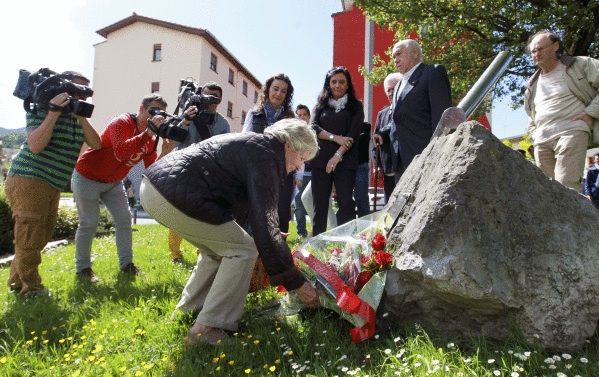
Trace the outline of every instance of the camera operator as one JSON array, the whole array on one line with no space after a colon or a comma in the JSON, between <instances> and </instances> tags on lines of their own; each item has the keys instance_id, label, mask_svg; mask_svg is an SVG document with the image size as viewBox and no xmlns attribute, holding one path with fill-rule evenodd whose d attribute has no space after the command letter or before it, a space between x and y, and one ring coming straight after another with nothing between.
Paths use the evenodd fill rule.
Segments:
<instances>
[{"instance_id":1,"label":"camera operator","mask_svg":"<svg viewBox=\"0 0 599 377\"><path fill-rule=\"evenodd\" d=\"M197 118L198 112L197 106L192 105L187 108L184 113L184 118L178 126L188 130L188 136L184 141L176 145L176 142L166 139L164 141L161 157L165 155L172 150L176 146L177 150L182 149L192 144L199 142L215 135L222 134L230 132L230 126L227 120L221 114L216 111L219 103L211 103L206 105L205 113L214 114L213 122L206 124L201 124ZM168 241L171 259L175 263L180 263L183 261L182 252L180 248L182 240L181 236L170 228L169 230ZM222 89L216 82L208 82L203 85L201 94L205 96L215 96L222 100Z\"/></svg>"},{"instance_id":2,"label":"camera operator","mask_svg":"<svg viewBox=\"0 0 599 377\"><path fill-rule=\"evenodd\" d=\"M71 183L75 201L79 215L79 223L75 238L76 246L76 272L78 280L96 283L98 279L91 268L91 249L99 219L99 200L103 202L113 217L116 230L116 242L120 272L136 275L139 271L132 261L132 239L131 218L123 181L130 169L143 160L146 168L155 161L157 156L155 149L154 134L148 126L149 121L159 128L166 119L161 115L151 115L150 110L165 110L168 104L159 94L153 93L145 96L142 100L137 114L125 113L112 120L101 134L101 146L99 150L87 149L80 157L76 164Z\"/></svg>"},{"instance_id":3,"label":"camera operator","mask_svg":"<svg viewBox=\"0 0 599 377\"><path fill-rule=\"evenodd\" d=\"M63 115L63 108L71 101L67 92L56 94L49 102L48 110L40 110L26 113L27 139L11 165L5 188L15 221L14 230L15 255L12 263L8 285L12 291L27 297L47 292L42 284L38 269L41 262L41 251L53 234L61 191L65 190L84 141L92 149L100 149L100 138L86 118L69 113ZM88 86L90 81L81 74L73 71L65 71L62 75L77 84ZM74 97L84 100L81 96Z\"/></svg>"}]
</instances>

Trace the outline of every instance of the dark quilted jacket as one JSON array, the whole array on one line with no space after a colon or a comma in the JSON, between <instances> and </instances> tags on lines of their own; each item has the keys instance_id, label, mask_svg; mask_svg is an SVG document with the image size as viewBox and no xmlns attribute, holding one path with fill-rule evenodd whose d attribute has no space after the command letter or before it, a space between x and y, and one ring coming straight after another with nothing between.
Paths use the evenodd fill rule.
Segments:
<instances>
[{"instance_id":1,"label":"dark quilted jacket","mask_svg":"<svg viewBox=\"0 0 599 377\"><path fill-rule=\"evenodd\" d=\"M251 226L255 243L273 285L283 284L288 290L296 289L304 283L304 277L294 265L288 246L280 234L277 210L279 193L282 178L286 176L284 156L284 145L271 135L249 133L218 135L184 149L172 152L152 165L145 174L158 191L173 205L190 217L212 224L222 224L237 218L243 224L240 216L245 213Z\"/></svg>"}]
</instances>

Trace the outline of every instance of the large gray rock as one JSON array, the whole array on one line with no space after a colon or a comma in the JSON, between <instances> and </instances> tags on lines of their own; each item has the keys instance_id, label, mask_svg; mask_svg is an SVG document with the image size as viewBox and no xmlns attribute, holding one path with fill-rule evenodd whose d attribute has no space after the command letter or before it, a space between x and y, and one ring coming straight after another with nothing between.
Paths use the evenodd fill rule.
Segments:
<instances>
[{"instance_id":1,"label":"large gray rock","mask_svg":"<svg viewBox=\"0 0 599 377\"><path fill-rule=\"evenodd\" d=\"M436 138L409 167L400 180L389 203L389 212L398 220L390 235L389 243L396 246L396 267L390 271L387 279L385 308L402 323L415 323L448 334L479 335L502 339L516 328L531 342L537 342L549 349L576 350L595 332L599 313L599 213L585 197L546 177L539 169L516 152L506 147L476 122L463 123L453 134ZM405 206L400 205L406 197Z\"/></svg>"}]
</instances>

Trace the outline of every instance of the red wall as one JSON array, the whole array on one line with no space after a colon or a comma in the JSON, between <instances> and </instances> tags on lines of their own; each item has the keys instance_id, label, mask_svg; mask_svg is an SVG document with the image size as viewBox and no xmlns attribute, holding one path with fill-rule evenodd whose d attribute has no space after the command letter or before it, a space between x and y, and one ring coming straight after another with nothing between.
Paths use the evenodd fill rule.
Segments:
<instances>
[{"instance_id":1,"label":"red wall","mask_svg":"<svg viewBox=\"0 0 599 377\"><path fill-rule=\"evenodd\" d=\"M358 71L358 67L364 65L364 60L365 18L360 9L355 7L351 10L332 14L334 29L333 54L333 65L338 66L343 65L350 71L357 98L363 101L364 93L364 79ZM394 44L394 33L387 29L383 29L375 25L374 32L374 53L387 60L388 58L384 53ZM373 109L372 118L370 122L373 126L378 112L383 107L389 104L384 92L382 82L373 87Z\"/></svg>"}]
</instances>

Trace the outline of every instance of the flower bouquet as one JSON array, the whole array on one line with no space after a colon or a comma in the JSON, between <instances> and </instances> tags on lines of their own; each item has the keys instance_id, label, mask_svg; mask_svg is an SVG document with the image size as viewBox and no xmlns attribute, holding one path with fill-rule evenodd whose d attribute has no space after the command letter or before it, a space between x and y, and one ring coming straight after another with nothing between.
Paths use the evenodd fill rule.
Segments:
<instances>
[{"instance_id":1,"label":"flower bouquet","mask_svg":"<svg viewBox=\"0 0 599 377\"><path fill-rule=\"evenodd\" d=\"M315 285L319 292L320 302L322 306L335 311L356 327L350 330L351 340L357 343L373 336L375 331L375 312L380 302L385 287L386 271L393 266L393 257L386 244L385 236L391 221L386 213L377 212L373 214L357 219L310 239L296 250L293 254L301 270Z\"/></svg>"}]
</instances>

